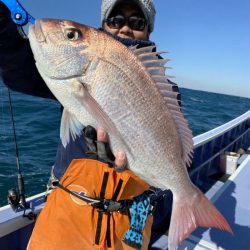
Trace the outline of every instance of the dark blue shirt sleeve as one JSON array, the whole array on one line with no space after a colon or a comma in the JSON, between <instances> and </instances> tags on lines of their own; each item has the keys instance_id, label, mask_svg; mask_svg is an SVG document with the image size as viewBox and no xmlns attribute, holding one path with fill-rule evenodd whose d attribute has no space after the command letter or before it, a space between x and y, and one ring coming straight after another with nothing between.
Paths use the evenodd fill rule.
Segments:
<instances>
[{"instance_id":1,"label":"dark blue shirt sleeve","mask_svg":"<svg viewBox=\"0 0 250 250\"><path fill-rule=\"evenodd\" d=\"M3 15L5 16L0 16L0 75L4 83L12 90L31 95L41 97L55 99L55 98L44 82L39 73L35 65L35 61L30 47L29 40L22 37L19 33L16 25L12 21L8 15Z\"/></svg>"}]
</instances>

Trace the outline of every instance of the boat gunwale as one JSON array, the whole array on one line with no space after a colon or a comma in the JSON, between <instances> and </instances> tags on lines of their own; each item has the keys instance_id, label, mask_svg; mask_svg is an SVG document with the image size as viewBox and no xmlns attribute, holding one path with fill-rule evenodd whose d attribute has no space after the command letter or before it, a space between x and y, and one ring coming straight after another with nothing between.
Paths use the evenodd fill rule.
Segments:
<instances>
[{"instance_id":1,"label":"boat gunwale","mask_svg":"<svg viewBox=\"0 0 250 250\"><path fill-rule=\"evenodd\" d=\"M193 139L194 145L194 149L211 141L218 137L236 127L245 121L248 121L246 120L250 119L250 110L240 116L222 125L215 128L204 133L194 137Z\"/></svg>"},{"instance_id":2,"label":"boat gunwale","mask_svg":"<svg viewBox=\"0 0 250 250\"><path fill-rule=\"evenodd\" d=\"M0 238L1 238L8 235L9 234L27 226L35 222L34 221L34 220L27 218L29 217L24 217L24 212L23 210L16 212L13 211L10 205L6 205L2 207L0 207L0 213L6 212L9 215L8 218L4 217L5 220L2 222L0 222ZM44 206L44 203L46 192L42 192L42 193L37 194L28 198L27 197L27 202L31 204L31 208L27 209L26 208L25 214L30 214L28 213L32 212L36 215L40 213L40 212ZM32 204L35 203L41 199L44 201L37 206Z\"/></svg>"}]
</instances>

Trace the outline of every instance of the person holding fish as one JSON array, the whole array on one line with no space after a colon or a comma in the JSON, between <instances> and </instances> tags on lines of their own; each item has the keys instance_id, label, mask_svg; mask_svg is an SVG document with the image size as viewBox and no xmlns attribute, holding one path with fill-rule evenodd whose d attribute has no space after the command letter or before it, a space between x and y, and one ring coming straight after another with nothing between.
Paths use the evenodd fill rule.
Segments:
<instances>
[{"instance_id":1,"label":"person holding fish","mask_svg":"<svg viewBox=\"0 0 250 250\"><path fill-rule=\"evenodd\" d=\"M169 191L161 192L157 189L152 190L149 186L156 186L164 190L170 188L173 193L173 210L170 224L168 248L172 250L198 226L213 226L231 232L230 226L219 212L191 182L186 171L186 165L190 165L192 154L192 134L180 109L177 87L167 79L163 65L166 61L160 57L149 37L154 28L155 8L152 0L102 0L102 29L98 30L66 20L38 20L29 30L29 42L20 38L13 24L4 19L10 29L0 31L0 54L3 59L0 64L4 81L10 88L25 93L48 98L57 98L64 107L60 133L61 139L53 171L52 181L57 188L52 191L34 229L28 249L84 249L150 249L152 243L158 229L166 223L163 234L168 227L169 213L172 198ZM89 124L94 127L104 127L97 130L97 136L91 127L84 128L83 124ZM116 158L112 155L108 146L107 131L110 138L110 142ZM154 199L158 202L154 215L154 224L152 228L152 211L155 206ZM8 54L16 52L15 60ZM126 161L129 169L122 169ZM66 224L71 231L65 229Z\"/></svg>"},{"instance_id":2,"label":"person holding fish","mask_svg":"<svg viewBox=\"0 0 250 250\"><path fill-rule=\"evenodd\" d=\"M9 11L0 1L0 22L5 29L0 30L0 39L2 46L0 49L1 60L0 65L4 82L8 87L16 91L35 96L56 99L44 82L37 70L31 49L28 40L21 37L18 33L16 27L9 17ZM150 34L153 30L154 26L155 11L153 2L149 1L139 1L139 6L137 1L103 1L101 13L102 30L127 46L137 45L140 47L152 46L155 44L149 40ZM66 149L59 143L55 164L53 168L53 174L58 180L62 177L72 160L86 157L86 147L93 150L91 152L97 151L101 157L107 161L114 158L111 154L107 142L108 136L105 130L98 128L96 134L92 127L87 127L85 133L70 142ZM158 205L155 209L154 216L155 214L151 239L152 243L162 234L166 232L169 223L172 198L171 192L162 192L157 189L158 195L157 201ZM123 151L116 154L115 165L122 169L126 164L126 157ZM174 83L173 87L178 91L178 87ZM97 144L93 145L95 140L97 136Z\"/></svg>"}]
</instances>

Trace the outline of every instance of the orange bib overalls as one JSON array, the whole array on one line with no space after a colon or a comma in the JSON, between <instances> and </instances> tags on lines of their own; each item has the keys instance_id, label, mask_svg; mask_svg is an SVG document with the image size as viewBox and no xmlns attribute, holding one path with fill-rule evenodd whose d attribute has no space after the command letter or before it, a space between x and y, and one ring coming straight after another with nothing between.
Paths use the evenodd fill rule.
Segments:
<instances>
[{"instance_id":1,"label":"orange bib overalls","mask_svg":"<svg viewBox=\"0 0 250 250\"><path fill-rule=\"evenodd\" d=\"M55 188L48 197L46 204L39 216L36 223L27 250L64 250L113 249L117 250L124 249L128 250L133 248L124 243L123 239L125 234L130 227L130 221L127 213L114 211L108 212L104 212L90 205L86 202L60 188ZM73 160L60 181L60 185L75 193L84 195L91 198L100 199L114 200L118 201L123 200L131 200L149 189L149 185L142 181L129 170L119 173L102 162L90 159L80 159L78 160ZM149 243L153 218L150 214L147 218L143 233L143 243L141 249L146 249Z\"/></svg>"}]
</instances>

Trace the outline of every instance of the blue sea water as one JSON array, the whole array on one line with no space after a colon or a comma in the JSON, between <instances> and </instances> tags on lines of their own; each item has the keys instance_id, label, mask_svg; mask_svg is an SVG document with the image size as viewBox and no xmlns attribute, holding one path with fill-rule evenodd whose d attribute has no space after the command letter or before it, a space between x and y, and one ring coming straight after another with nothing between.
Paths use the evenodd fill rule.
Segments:
<instances>
[{"instance_id":1,"label":"blue sea water","mask_svg":"<svg viewBox=\"0 0 250 250\"><path fill-rule=\"evenodd\" d=\"M25 186L27 197L37 193L45 191L48 178L49 178L51 166L53 165L59 138L59 128L61 112L60 106L56 101L33 97L11 91L13 107L18 149L20 164L25 181ZM250 99L246 98L212 93L181 88L183 111L191 126L194 136L202 133L221 125L242 114L250 109ZM7 204L7 190L16 186L16 157L8 94L6 87L0 82L0 206Z\"/></svg>"}]
</instances>

